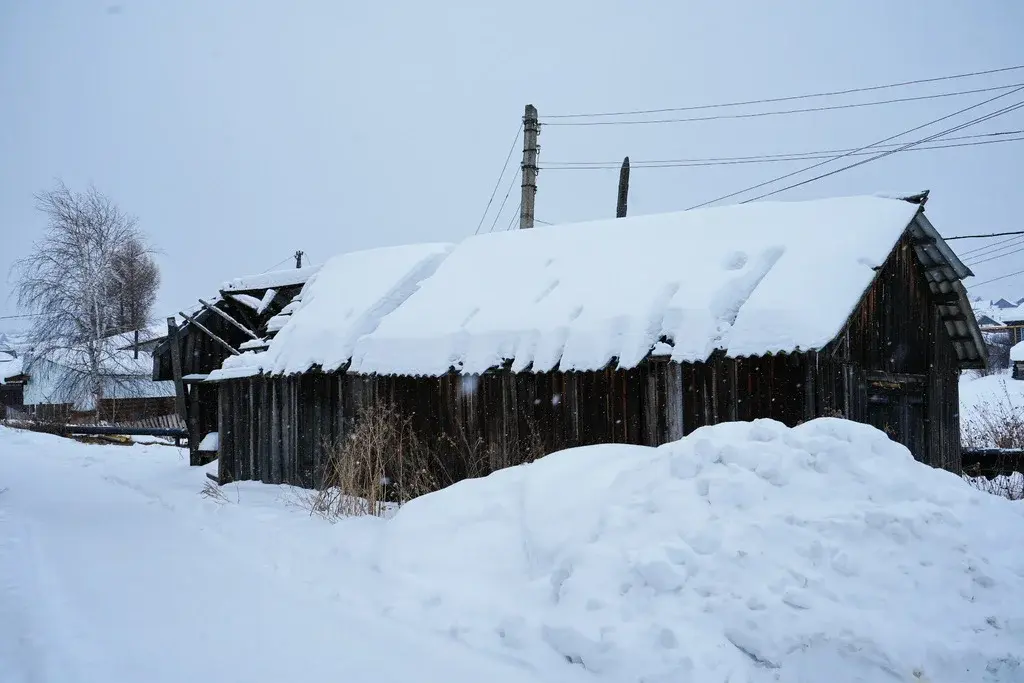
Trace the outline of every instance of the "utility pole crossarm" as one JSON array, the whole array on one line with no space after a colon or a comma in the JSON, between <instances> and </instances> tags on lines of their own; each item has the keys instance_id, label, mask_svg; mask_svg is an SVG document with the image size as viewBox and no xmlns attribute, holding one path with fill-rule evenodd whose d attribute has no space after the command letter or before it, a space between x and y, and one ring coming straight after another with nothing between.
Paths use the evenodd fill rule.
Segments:
<instances>
[{"instance_id":1,"label":"utility pole crossarm","mask_svg":"<svg viewBox=\"0 0 1024 683\"><path fill-rule=\"evenodd\" d=\"M525 108L523 123L524 133L524 140L523 159L521 167L522 184L521 189L520 229L534 228L535 200L537 185L539 147L537 141L539 130L538 111L532 104L528 104Z\"/></svg>"}]
</instances>

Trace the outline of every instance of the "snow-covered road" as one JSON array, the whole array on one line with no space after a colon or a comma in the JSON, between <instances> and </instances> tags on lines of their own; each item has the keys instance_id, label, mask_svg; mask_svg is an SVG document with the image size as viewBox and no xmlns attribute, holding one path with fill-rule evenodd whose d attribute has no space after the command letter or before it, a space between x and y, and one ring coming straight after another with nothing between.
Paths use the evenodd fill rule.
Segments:
<instances>
[{"instance_id":1,"label":"snow-covered road","mask_svg":"<svg viewBox=\"0 0 1024 683\"><path fill-rule=\"evenodd\" d=\"M217 506L196 496L196 470L191 471L191 493L175 502L173 489L146 488L141 469L186 470L161 447L86 447L39 435L7 431L0 458L0 546L0 682L11 683L242 681L368 680L377 681L534 681L539 679L520 667L485 657L452 640L415 631L371 611L357 600L325 597L290 579L290 574L267 564L255 553L245 553L209 523ZM119 475L110 458L118 459Z\"/></svg>"},{"instance_id":2,"label":"snow-covered road","mask_svg":"<svg viewBox=\"0 0 1024 683\"><path fill-rule=\"evenodd\" d=\"M1024 683L1024 506L967 487L959 477L917 464L905 449L870 427L825 418L790 429L770 421L718 425L661 448L611 445L574 449L416 499L389 520L362 517L331 524L294 505L293 489L249 482L224 486L222 501L198 495L207 479L175 449L159 445L96 446L0 426L0 553L0 683L254 683L316 680L487 683L878 683Z\"/></svg>"}]
</instances>

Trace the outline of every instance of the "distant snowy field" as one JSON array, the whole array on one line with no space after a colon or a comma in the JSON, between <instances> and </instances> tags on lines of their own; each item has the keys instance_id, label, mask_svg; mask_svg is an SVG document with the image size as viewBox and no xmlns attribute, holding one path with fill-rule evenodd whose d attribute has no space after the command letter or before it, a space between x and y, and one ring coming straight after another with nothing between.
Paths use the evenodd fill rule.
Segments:
<instances>
[{"instance_id":1,"label":"distant snowy field","mask_svg":"<svg viewBox=\"0 0 1024 683\"><path fill-rule=\"evenodd\" d=\"M330 524L296 507L293 490L247 482L223 487L227 503L198 496L207 479L173 448L153 445L95 446L0 427L0 564L0 682L267 681L624 682L1021 682L1024 670L1024 506L976 491L954 475L921 466L902 448L869 427L828 418L789 429L771 421L718 425L659 449L614 445L572 449L413 501L389 521L364 517Z\"/></svg>"}]
</instances>

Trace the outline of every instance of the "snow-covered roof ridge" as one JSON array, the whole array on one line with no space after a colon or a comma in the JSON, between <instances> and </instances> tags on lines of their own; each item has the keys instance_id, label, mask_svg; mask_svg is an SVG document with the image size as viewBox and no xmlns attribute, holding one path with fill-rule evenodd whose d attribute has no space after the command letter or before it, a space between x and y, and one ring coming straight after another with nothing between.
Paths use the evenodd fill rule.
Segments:
<instances>
[{"instance_id":1,"label":"snow-covered roof ridge","mask_svg":"<svg viewBox=\"0 0 1024 683\"><path fill-rule=\"evenodd\" d=\"M439 243L388 247L342 254L329 259L306 283L298 296L274 319L276 332L265 351L244 353L228 358L221 369L211 373L209 380L214 381L265 373L269 374L302 372L316 366L330 372L347 364L357 340L375 329L380 320L404 302L425 278L429 277L451 249L453 245Z\"/></svg>"},{"instance_id":2,"label":"snow-covered roof ridge","mask_svg":"<svg viewBox=\"0 0 1024 683\"><path fill-rule=\"evenodd\" d=\"M735 357L821 348L836 337L881 266L922 207L909 201L869 197L845 197L799 202L765 202L548 227L472 237L461 242L417 292L357 343L350 370L363 373L437 375L454 368L473 374L511 361L513 370L596 370L614 362L629 368L643 360L660 339L670 340L675 361L703 361L718 348ZM969 272L953 257L951 264L960 277Z\"/></svg>"},{"instance_id":3,"label":"snow-covered roof ridge","mask_svg":"<svg viewBox=\"0 0 1024 683\"><path fill-rule=\"evenodd\" d=\"M267 272L251 276L233 279L222 284L221 290L225 292L243 292L271 288L302 285L322 267L318 265L312 265L299 268L287 269Z\"/></svg>"}]
</instances>

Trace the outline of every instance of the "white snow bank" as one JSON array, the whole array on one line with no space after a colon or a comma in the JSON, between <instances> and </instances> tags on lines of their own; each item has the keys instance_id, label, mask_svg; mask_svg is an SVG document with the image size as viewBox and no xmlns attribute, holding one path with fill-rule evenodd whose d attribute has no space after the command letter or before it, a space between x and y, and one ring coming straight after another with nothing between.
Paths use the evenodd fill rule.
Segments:
<instances>
[{"instance_id":1,"label":"white snow bank","mask_svg":"<svg viewBox=\"0 0 1024 683\"><path fill-rule=\"evenodd\" d=\"M407 618L444 619L462 641L525 661L544 662L553 653L605 681L927 681L934 683L1024 680L1024 507L972 489L957 476L916 463L907 450L873 428L843 420L819 419L791 429L770 420L705 427L679 442L656 448L611 445L572 449L480 480L467 481L409 503L386 526L379 567L386 575L416 578L431 599L405 602L395 609Z\"/></svg>"},{"instance_id":2,"label":"white snow bank","mask_svg":"<svg viewBox=\"0 0 1024 683\"><path fill-rule=\"evenodd\" d=\"M257 372L278 373L302 372L314 365L321 365L325 371L335 370L348 362L357 339L373 331L381 318L391 312L413 292L422 280L430 275L451 248L448 244L422 244L375 249L344 254L331 258L307 283L292 305L290 314L265 352L240 354L226 359L221 370L211 374L211 380L243 376Z\"/></svg>"},{"instance_id":3,"label":"white snow bank","mask_svg":"<svg viewBox=\"0 0 1024 683\"><path fill-rule=\"evenodd\" d=\"M1010 354L1010 361L1024 361L1024 342L1020 342L1011 347Z\"/></svg>"},{"instance_id":4,"label":"white snow bank","mask_svg":"<svg viewBox=\"0 0 1024 683\"><path fill-rule=\"evenodd\" d=\"M631 367L643 359L662 336L674 342L672 358L679 361L705 360L716 348L740 356L820 348L835 338L882 263L920 208L908 202L874 197L852 197L800 202L764 202L475 236L462 241L416 292L356 345L351 369L365 373L441 375L453 366L467 373L481 372L511 359L514 370L595 370L616 358L621 367Z\"/></svg>"}]
</instances>

